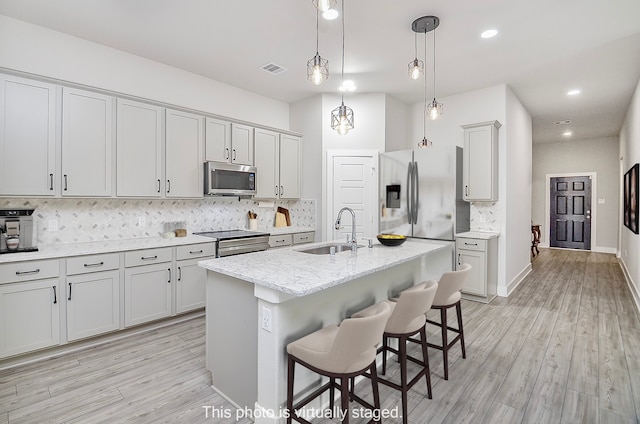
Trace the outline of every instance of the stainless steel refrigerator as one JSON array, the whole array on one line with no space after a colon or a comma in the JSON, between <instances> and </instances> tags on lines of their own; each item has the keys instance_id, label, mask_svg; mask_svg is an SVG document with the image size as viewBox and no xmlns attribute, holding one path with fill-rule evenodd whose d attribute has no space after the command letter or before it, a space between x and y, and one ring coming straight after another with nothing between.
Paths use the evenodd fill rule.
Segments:
<instances>
[{"instance_id":1,"label":"stainless steel refrigerator","mask_svg":"<svg viewBox=\"0 0 640 424\"><path fill-rule=\"evenodd\" d=\"M380 206L379 233L387 233L402 234L410 237L455 243L455 234L469 230L470 214L469 203L462 200L462 148L457 146L440 146L423 149L407 150L384 153L380 155ZM451 243L454 251L454 243Z\"/></svg>"}]
</instances>

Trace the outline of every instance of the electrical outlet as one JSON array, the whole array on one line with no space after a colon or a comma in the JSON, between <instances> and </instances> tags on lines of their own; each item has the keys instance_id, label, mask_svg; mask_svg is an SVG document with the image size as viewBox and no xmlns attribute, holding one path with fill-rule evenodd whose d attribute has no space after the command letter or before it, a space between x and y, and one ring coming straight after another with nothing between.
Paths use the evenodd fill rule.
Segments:
<instances>
[{"instance_id":1,"label":"electrical outlet","mask_svg":"<svg viewBox=\"0 0 640 424\"><path fill-rule=\"evenodd\" d=\"M58 225L58 221L55 219L50 219L48 222L48 230L51 232L57 232L59 229Z\"/></svg>"},{"instance_id":2,"label":"electrical outlet","mask_svg":"<svg viewBox=\"0 0 640 424\"><path fill-rule=\"evenodd\" d=\"M145 227L146 223L146 220L144 216L139 216L138 219L138 226L141 227Z\"/></svg>"},{"instance_id":3,"label":"electrical outlet","mask_svg":"<svg viewBox=\"0 0 640 424\"><path fill-rule=\"evenodd\" d=\"M265 331L271 332L272 330L271 311L268 307L263 307L262 310L262 329L267 330Z\"/></svg>"}]
</instances>

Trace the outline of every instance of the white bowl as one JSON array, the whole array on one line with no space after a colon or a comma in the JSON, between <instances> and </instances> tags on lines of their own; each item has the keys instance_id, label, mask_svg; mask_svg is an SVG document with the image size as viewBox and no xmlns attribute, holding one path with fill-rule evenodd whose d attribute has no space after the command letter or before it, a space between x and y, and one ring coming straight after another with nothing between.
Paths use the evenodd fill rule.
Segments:
<instances>
[{"instance_id":1,"label":"white bowl","mask_svg":"<svg viewBox=\"0 0 640 424\"><path fill-rule=\"evenodd\" d=\"M10 250L15 250L18 248L19 244L19 238L7 238L6 241L7 249Z\"/></svg>"}]
</instances>

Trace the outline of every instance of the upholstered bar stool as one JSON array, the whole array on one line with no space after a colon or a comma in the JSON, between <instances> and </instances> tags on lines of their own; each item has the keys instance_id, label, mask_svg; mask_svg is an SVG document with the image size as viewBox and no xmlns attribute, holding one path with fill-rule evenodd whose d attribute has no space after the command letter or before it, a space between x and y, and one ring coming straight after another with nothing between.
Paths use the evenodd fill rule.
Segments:
<instances>
[{"instance_id":1,"label":"upholstered bar stool","mask_svg":"<svg viewBox=\"0 0 640 424\"><path fill-rule=\"evenodd\" d=\"M401 391L402 401L403 424L407 424L408 420L407 402L408 392L424 375L426 381L428 398L432 399L432 391L427 349L426 331L425 326L427 311L430 309L439 284L434 281L426 281L402 292L398 298L381 302L389 305L392 311L382 336L382 346L378 349L378 353L382 353L382 375L386 374L386 361L387 351L397 354L400 365L400 384L378 377L379 382L395 389ZM423 357L422 361L407 354L407 340L415 341L421 344ZM412 361L421 367L420 371L408 382L407 369L408 361ZM377 308L378 304L352 315L355 317L370 314L369 308ZM388 342L390 338L398 338L398 349L391 348ZM419 342L409 338L417 334L421 335Z\"/></svg>"},{"instance_id":2,"label":"upholstered bar stool","mask_svg":"<svg viewBox=\"0 0 640 424\"><path fill-rule=\"evenodd\" d=\"M288 360L287 409L289 413L287 424L295 420L302 423L311 423L305 419L296 415L295 412L329 389L330 408L333 412L334 388L341 389L341 410L344 415L343 424L349 423L349 379L370 370L374 402L374 406L356 397L362 405L374 410L380 410L380 405L376 367L376 347L382 335L391 310L388 304L378 304L365 315L355 318L347 318L339 325L331 325L308 335L287 345ZM330 381L294 405L293 398L295 364L299 364L323 376L329 377ZM371 413L375 417L379 413ZM335 379L340 379L339 385Z\"/></svg>"},{"instance_id":3,"label":"upholstered bar stool","mask_svg":"<svg viewBox=\"0 0 640 424\"><path fill-rule=\"evenodd\" d=\"M448 351L456 342L460 341L462 357L466 358L462 317L460 299L461 301L461 291L470 275L471 265L467 264L463 264L459 270L444 273L438 283L438 289L435 295L431 309L435 309L440 310L440 322L427 319L426 322L437 326L441 328L442 340L442 345L436 345L428 342L428 346L443 351L443 357L444 379L448 381ZM447 310L455 306L457 317L458 329L449 326L447 320ZM450 341L448 339L448 330L458 334Z\"/></svg>"}]
</instances>

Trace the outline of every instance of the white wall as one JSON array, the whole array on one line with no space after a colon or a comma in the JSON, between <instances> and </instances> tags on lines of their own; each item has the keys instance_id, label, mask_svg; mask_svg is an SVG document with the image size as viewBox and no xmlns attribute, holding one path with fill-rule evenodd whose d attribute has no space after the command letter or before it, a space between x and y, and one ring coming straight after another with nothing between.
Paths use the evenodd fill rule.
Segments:
<instances>
[{"instance_id":1,"label":"white wall","mask_svg":"<svg viewBox=\"0 0 640 424\"><path fill-rule=\"evenodd\" d=\"M0 67L131 95L285 130L289 130L289 107L286 103L271 99L188 72L98 44L0 15Z\"/></svg>"},{"instance_id":2,"label":"white wall","mask_svg":"<svg viewBox=\"0 0 640 424\"><path fill-rule=\"evenodd\" d=\"M619 211L620 197L620 165L618 147L618 137L582 140L568 140L561 143L539 143L534 145L533 152L532 220L537 224L541 224L542 235L541 239L543 244L548 245L549 241L549 229L546 224L547 184L547 175L554 174L571 173L576 174L585 173L595 173L596 177L592 197L592 224L596 231L591 233L596 242L592 244L592 250L596 251L615 252L618 246L618 228L621 224ZM597 199L603 199L605 203L600 205Z\"/></svg>"},{"instance_id":3,"label":"white wall","mask_svg":"<svg viewBox=\"0 0 640 424\"><path fill-rule=\"evenodd\" d=\"M639 81L625 119L620 135L619 153L622 158L619 177L619 181L622 181L622 177L629 168L636 163L640 163L640 81ZM635 234L623 225L620 225L620 260L625 271L626 276L630 282L636 304L640 309L640 260L640 235Z\"/></svg>"},{"instance_id":4,"label":"white wall","mask_svg":"<svg viewBox=\"0 0 640 424\"><path fill-rule=\"evenodd\" d=\"M387 151L402 150L409 139L409 135L411 131L411 107L392 96L386 95L385 102L385 147L382 151Z\"/></svg>"}]
</instances>

